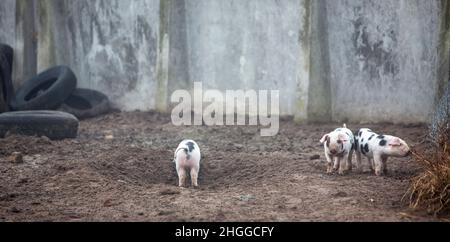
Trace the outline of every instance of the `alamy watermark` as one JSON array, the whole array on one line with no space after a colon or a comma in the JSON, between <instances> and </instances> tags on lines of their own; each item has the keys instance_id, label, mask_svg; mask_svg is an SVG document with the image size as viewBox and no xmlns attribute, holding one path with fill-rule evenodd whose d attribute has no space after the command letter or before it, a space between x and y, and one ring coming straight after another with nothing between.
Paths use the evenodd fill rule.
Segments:
<instances>
[{"instance_id":1,"label":"alamy watermark","mask_svg":"<svg viewBox=\"0 0 450 242\"><path fill-rule=\"evenodd\" d=\"M219 126L224 125L258 125L258 121L262 127L260 132L261 136L275 136L279 130L279 91L277 90L244 90L226 90L224 95L220 90L203 90L202 82L194 82L193 96L188 90L177 90L172 93L171 98L171 103L178 103L172 110L171 116L172 122L175 126L188 125L206 125L210 126L214 125ZM248 124L246 122L246 116L248 116ZM194 116L192 121L192 115Z\"/></svg>"}]
</instances>

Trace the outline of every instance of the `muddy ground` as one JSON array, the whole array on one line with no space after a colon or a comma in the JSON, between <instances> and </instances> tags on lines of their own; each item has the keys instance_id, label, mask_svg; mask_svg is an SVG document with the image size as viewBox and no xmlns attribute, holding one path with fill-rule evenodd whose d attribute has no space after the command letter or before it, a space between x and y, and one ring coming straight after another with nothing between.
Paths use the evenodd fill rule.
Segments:
<instances>
[{"instance_id":1,"label":"muddy ground","mask_svg":"<svg viewBox=\"0 0 450 242\"><path fill-rule=\"evenodd\" d=\"M274 137L261 137L257 127L243 126L210 127L202 126L176 127L171 124L170 117L154 113L142 112L116 113L80 122L79 137L73 140L51 141L44 137L33 137L11 136L0 140L0 220L5 221L438 221L443 219L408 209L407 199L401 201L412 177L420 171L419 167L407 158L391 158L388 162L390 171L387 176L378 177L368 172L367 161L364 173L354 171L347 175L327 175L322 147L318 141L323 134L335 128L336 124L318 125L298 125L289 120L282 120L279 134ZM177 187L177 177L172 161L174 149L183 138L195 139L201 147L202 155L199 189ZM366 126L380 132L400 136L412 145L420 143L426 132L426 126L404 126L382 124ZM22 152L24 162L14 163L10 157L13 152ZM363 125L348 124L349 128L356 130Z\"/></svg>"}]
</instances>

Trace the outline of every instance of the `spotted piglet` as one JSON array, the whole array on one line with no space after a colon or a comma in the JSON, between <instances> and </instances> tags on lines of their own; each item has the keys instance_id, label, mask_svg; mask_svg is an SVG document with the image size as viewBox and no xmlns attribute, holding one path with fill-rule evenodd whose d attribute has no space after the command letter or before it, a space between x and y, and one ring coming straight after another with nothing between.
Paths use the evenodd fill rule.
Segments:
<instances>
[{"instance_id":1,"label":"spotted piglet","mask_svg":"<svg viewBox=\"0 0 450 242\"><path fill-rule=\"evenodd\" d=\"M394 136L388 135L379 135L367 128L360 129L356 138L356 158L357 162L358 170L362 171L361 158L361 154L367 157L371 171L375 170L375 174L378 176L382 174L387 172L387 164L386 164L388 157L404 157L410 155L410 149L406 142L399 138Z\"/></svg>"},{"instance_id":2,"label":"spotted piglet","mask_svg":"<svg viewBox=\"0 0 450 242\"><path fill-rule=\"evenodd\" d=\"M331 173L339 169L339 174L343 174L344 172L352 169L352 163L351 163L354 145L354 138L353 134L351 130L347 129L345 123L342 128L338 128L331 132L323 136L320 141L324 146L325 155L327 162L327 173ZM344 164L340 164L342 159L346 162L346 166L344 169Z\"/></svg>"},{"instance_id":3,"label":"spotted piglet","mask_svg":"<svg viewBox=\"0 0 450 242\"><path fill-rule=\"evenodd\" d=\"M175 162L176 166L176 170L178 175L179 181L179 186L184 187L187 176L188 171L191 178L191 182L193 187L198 187L198 182L197 182L200 166L200 162L201 156L199 147L195 141L191 140L183 140L176 149L173 162Z\"/></svg>"}]
</instances>

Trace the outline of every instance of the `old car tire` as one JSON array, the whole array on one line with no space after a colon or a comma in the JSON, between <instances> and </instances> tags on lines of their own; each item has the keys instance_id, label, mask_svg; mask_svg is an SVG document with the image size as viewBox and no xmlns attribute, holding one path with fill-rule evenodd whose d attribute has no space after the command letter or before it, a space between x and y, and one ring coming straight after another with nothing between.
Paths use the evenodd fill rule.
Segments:
<instances>
[{"instance_id":1,"label":"old car tire","mask_svg":"<svg viewBox=\"0 0 450 242\"><path fill-rule=\"evenodd\" d=\"M13 49L8 45L4 44L0 44L0 83L3 97L6 104L9 104L14 95L14 91L12 81L12 76L13 54Z\"/></svg>"},{"instance_id":2,"label":"old car tire","mask_svg":"<svg viewBox=\"0 0 450 242\"><path fill-rule=\"evenodd\" d=\"M18 111L29 110L49 110L58 108L70 95L75 89L77 80L73 72L67 66L56 66L45 71L27 81L18 89L15 97L11 102L11 108Z\"/></svg>"},{"instance_id":3,"label":"old car tire","mask_svg":"<svg viewBox=\"0 0 450 242\"><path fill-rule=\"evenodd\" d=\"M44 111L25 111L9 112L0 114L0 137L3 138L7 133L31 136L47 136L48 138L57 140L67 138L76 138L78 130L79 122L77 118L68 113L57 111Z\"/></svg>"},{"instance_id":4,"label":"old car tire","mask_svg":"<svg viewBox=\"0 0 450 242\"><path fill-rule=\"evenodd\" d=\"M97 116L106 113L110 110L110 106L108 97L104 94L98 91L89 89L77 88L65 101L61 106L59 110L70 113L80 119L89 118Z\"/></svg>"}]
</instances>

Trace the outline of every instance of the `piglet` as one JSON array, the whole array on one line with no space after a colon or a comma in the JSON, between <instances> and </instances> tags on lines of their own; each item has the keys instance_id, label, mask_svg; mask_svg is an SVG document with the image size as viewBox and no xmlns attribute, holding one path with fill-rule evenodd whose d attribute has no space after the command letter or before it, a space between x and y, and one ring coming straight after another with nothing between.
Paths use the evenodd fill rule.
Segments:
<instances>
[{"instance_id":1,"label":"piglet","mask_svg":"<svg viewBox=\"0 0 450 242\"><path fill-rule=\"evenodd\" d=\"M338 128L331 132L327 134L323 135L320 141L324 147L325 156L327 161L327 173L331 173L339 169L339 174L343 174L344 172L352 169L352 165L351 161L354 147L354 139L353 132L347 128L345 123L342 128ZM342 163L341 165L341 160L344 160L346 163L346 168ZM334 160L334 165L332 164Z\"/></svg>"},{"instance_id":2,"label":"piglet","mask_svg":"<svg viewBox=\"0 0 450 242\"><path fill-rule=\"evenodd\" d=\"M387 161L388 157L404 157L409 156L411 152L409 147L405 141L397 137L389 135L379 135L371 130L367 128L363 128L359 130L358 135L355 142L356 148L356 158L357 162L358 170L362 171L361 158L361 154L367 157L371 171L375 170L375 174L379 176L383 173L387 173Z\"/></svg>"},{"instance_id":3,"label":"piglet","mask_svg":"<svg viewBox=\"0 0 450 242\"><path fill-rule=\"evenodd\" d=\"M186 178L188 173L190 174L192 186L194 187L198 187L198 182L197 182L200 166L200 162L201 156L199 147L195 141L191 140L183 140L176 149L173 162L175 162L176 166L176 170L178 175L179 181L179 186L182 187L185 185Z\"/></svg>"}]
</instances>

